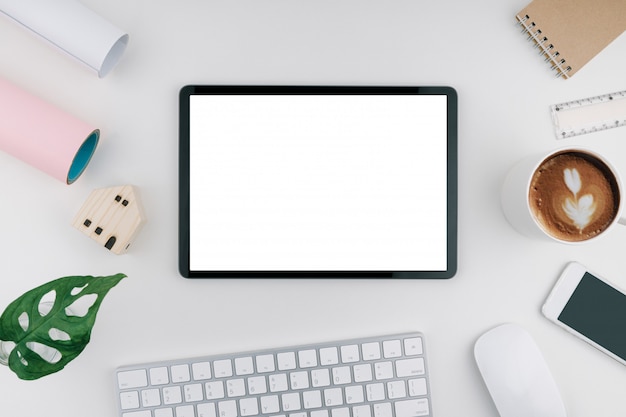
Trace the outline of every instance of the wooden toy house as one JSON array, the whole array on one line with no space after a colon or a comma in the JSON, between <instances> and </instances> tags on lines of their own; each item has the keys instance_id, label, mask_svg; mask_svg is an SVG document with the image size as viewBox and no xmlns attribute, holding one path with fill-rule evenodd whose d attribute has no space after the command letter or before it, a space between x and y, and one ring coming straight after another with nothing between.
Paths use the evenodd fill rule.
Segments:
<instances>
[{"instance_id":1,"label":"wooden toy house","mask_svg":"<svg viewBox=\"0 0 626 417\"><path fill-rule=\"evenodd\" d=\"M133 185L125 185L93 190L73 220L73 226L115 254L125 253L145 222L145 215L138 195L138 191Z\"/></svg>"}]
</instances>

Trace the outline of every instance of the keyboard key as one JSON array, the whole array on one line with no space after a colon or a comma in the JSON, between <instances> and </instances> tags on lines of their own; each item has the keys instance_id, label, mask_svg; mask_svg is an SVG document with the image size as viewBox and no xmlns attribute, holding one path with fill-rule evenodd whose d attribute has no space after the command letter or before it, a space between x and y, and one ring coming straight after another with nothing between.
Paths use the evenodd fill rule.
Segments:
<instances>
[{"instance_id":1,"label":"keyboard key","mask_svg":"<svg viewBox=\"0 0 626 417\"><path fill-rule=\"evenodd\" d=\"M122 414L122 417L152 417L150 411L148 410L141 410L143 411L126 412Z\"/></svg>"},{"instance_id":2,"label":"keyboard key","mask_svg":"<svg viewBox=\"0 0 626 417\"><path fill-rule=\"evenodd\" d=\"M158 389L149 389L147 390L143 390L141 393L142 407L149 407L160 406L161 402L160 393Z\"/></svg>"},{"instance_id":3,"label":"keyboard key","mask_svg":"<svg viewBox=\"0 0 626 417\"><path fill-rule=\"evenodd\" d=\"M240 411L242 417L254 416L259 414L258 402L255 396L254 397L246 398L241 399L239 403Z\"/></svg>"},{"instance_id":4,"label":"keyboard key","mask_svg":"<svg viewBox=\"0 0 626 417\"><path fill-rule=\"evenodd\" d=\"M393 417L391 403L385 402L387 403L380 403L374 404L373 408L374 410L374 417ZM395 416L398 417L400 416Z\"/></svg>"},{"instance_id":5,"label":"keyboard key","mask_svg":"<svg viewBox=\"0 0 626 417\"><path fill-rule=\"evenodd\" d=\"M220 378L231 377L233 374L232 368L232 364L231 360L228 359L224 360L216 360L213 365L214 365L214 374L216 378Z\"/></svg>"},{"instance_id":6,"label":"keyboard key","mask_svg":"<svg viewBox=\"0 0 626 417\"><path fill-rule=\"evenodd\" d=\"M175 412L176 417L195 417L193 405L186 405L182 406L176 407Z\"/></svg>"},{"instance_id":7,"label":"keyboard key","mask_svg":"<svg viewBox=\"0 0 626 417\"><path fill-rule=\"evenodd\" d=\"M359 405L361 406L356 406L352 408L352 417L371 417L371 409L369 405Z\"/></svg>"},{"instance_id":8,"label":"keyboard key","mask_svg":"<svg viewBox=\"0 0 626 417\"><path fill-rule=\"evenodd\" d=\"M336 367L332 369L333 380L334 384L348 384L352 382L351 377L350 367L345 366L343 367Z\"/></svg>"},{"instance_id":9,"label":"keyboard key","mask_svg":"<svg viewBox=\"0 0 626 417\"><path fill-rule=\"evenodd\" d=\"M296 360L294 352L284 352L277 355L278 367L279 370L291 370L296 368Z\"/></svg>"},{"instance_id":10,"label":"keyboard key","mask_svg":"<svg viewBox=\"0 0 626 417\"><path fill-rule=\"evenodd\" d=\"M347 407L342 407L340 408L333 408L331 411L331 417L350 417L350 409Z\"/></svg>"},{"instance_id":11,"label":"keyboard key","mask_svg":"<svg viewBox=\"0 0 626 417\"><path fill-rule=\"evenodd\" d=\"M330 374L327 368L312 370L311 373L312 387L324 387L330 385Z\"/></svg>"},{"instance_id":12,"label":"keyboard key","mask_svg":"<svg viewBox=\"0 0 626 417\"><path fill-rule=\"evenodd\" d=\"M253 365L253 361L252 357L244 357L240 358L235 358L235 375L249 375L254 372Z\"/></svg>"},{"instance_id":13,"label":"keyboard key","mask_svg":"<svg viewBox=\"0 0 626 417\"><path fill-rule=\"evenodd\" d=\"M402 354L401 348L401 344L400 340L389 340L383 342L383 354L384 358L393 358L400 357Z\"/></svg>"},{"instance_id":14,"label":"keyboard key","mask_svg":"<svg viewBox=\"0 0 626 417\"><path fill-rule=\"evenodd\" d=\"M347 404L351 404L362 403L364 400L363 387L359 385L354 386L349 386L345 388L345 396Z\"/></svg>"},{"instance_id":15,"label":"keyboard key","mask_svg":"<svg viewBox=\"0 0 626 417\"><path fill-rule=\"evenodd\" d=\"M371 402L378 401L385 399L385 389L383 383L376 383L374 384L370 384L366 385L367 400Z\"/></svg>"},{"instance_id":16,"label":"keyboard key","mask_svg":"<svg viewBox=\"0 0 626 417\"><path fill-rule=\"evenodd\" d=\"M184 386L184 394L186 402L195 402L203 400L203 393L201 384L190 384Z\"/></svg>"},{"instance_id":17,"label":"keyboard key","mask_svg":"<svg viewBox=\"0 0 626 417\"><path fill-rule=\"evenodd\" d=\"M429 404L426 398L419 399L400 401L396 402L395 405L396 417L415 417L428 416L430 412L429 409Z\"/></svg>"},{"instance_id":18,"label":"keyboard key","mask_svg":"<svg viewBox=\"0 0 626 417\"><path fill-rule=\"evenodd\" d=\"M377 342L370 342L362 344L363 359L367 361L372 360L377 360L381 358L380 348L380 344Z\"/></svg>"},{"instance_id":19,"label":"keyboard key","mask_svg":"<svg viewBox=\"0 0 626 417\"><path fill-rule=\"evenodd\" d=\"M172 381L173 383L177 383L186 382L190 381L190 375L189 366L186 364L182 365L175 365L170 368Z\"/></svg>"},{"instance_id":20,"label":"keyboard key","mask_svg":"<svg viewBox=\"0 0 626 417\"><path fill-rule=\"evenodd\" d=\"M205 383L205 387L206 397L209 400L219 399L224 398L225 395L223 381L214 381Z\"/></svg>"},{"instance_id":21,"label":"keyboard key","mask_svg":"<svg viewBox=\"0 0 626 417\"><path fill-rule=\"evenodd\" d=\"M330 388L324 390L324 401L326 406L330 407L334 406L343 405L343 397L341 388Z\"/></svg>"},{"instance_id":22,"label":"keyboard key","mask_svg":"<svg viewBox=\"0 0 626 417\"><path fill-rule=\"evenodd\" d=\"M409 376L417 376L425 374L424 359L420 357L421 358L414 358L395 361L397 377L401 378Z\"/></svg>"},{"instance_id":23,"label":"keyboard key","mask_svg":"<svg viewBox=\"0 0 626 417\"><path fill-rule=\"evenodd\" d=\"M409 396L422 396L427 395L427 386L425 378L421 378L417 379L412 379L408 381L409 389Z\"/></svg>"},{"instance_id":24,"label":"keyboard key","mask_svg":"<svg viewBox=\"0 0 626 417\"><path fill-rule=\"evenodd\" d=\"M310 414L311 417L329 417L329 415L328 410L315 410L317 411L312 411ZM290 417L292 417L291 414Z\"/></svg>"},{"instance_id":25,"label":"keyboard key","mask_svg":"<svg viewBox=\"0 0 626 417\"><path fill-rule=\"evenodd\" d=\"M387 383L387 389L388 395L387 395L389 399L395 399L402 398L406 397L406 386L403 380L393 381Z\"/></svg>"},{"instance_id":26,"label":"keyboard key","mask_svg":"<svg viewBox=\"0 0 626 417\"><path fill-rule=\"evenodd\" d=\"M299 393L292 392L294 393L287 393L281 395L282 409L287 412L296 411L301 409L300 397Z\"/></svg>"},{"instance_id":27,"label":"keyboard key","mask_svg":"<svg viewBox=\"0 0 626 417\"><path fill-rule=\"evenodd\" d=\"M312 391L306 391L302 393L303 400L303 404L305 409L309 409L322 407L322 398L320 390L316 390Z\"/></svg>"},{"instance_id":28,"label":"keyboard key","mask_svg":"<svg viewBox=\"0 0 626 417\"><path fill-rule=\"evenodd\" d=\"M298 351L298 356L299 364L300 368L308 368L317 366L317 352L313 349Z\"/></svg>"},{"instance_id":29,"label":"keyboard key","mask_svg":"<svg viewBox=\"0 0 626 417\"><path fill-rule=\"evenodd\" d=\"M328 347L320 349L320 361L322 365L334 365L339 363L338 358L338 352L337 347Z\"/></svg>"},{"instance_id":30,"label":"keyboard key","mask_svg":"<svg viewBox=\"0 0 626 417\"><path fill-rule=\"evenodd\" d=\"M158 367L156 368L152 368L149 370L150 382L151 385L164 385L169 383L169 375L167 367Z\"/></svg>"},{"instance_id":31,"label":"keyboard key","mask_svg":"<svg viewBox=\"0 0 626 417\"><path fill-rule=\"evenodd\" d=\"M257 376L255 377L251 377L247 379L248 389L249 394L263 394L267 392L267 387L266 380L264 376Z\"/></svg>"},{"instance_id":32,"label":"keyboard key","mask_svg":"<svg viewBox=\"0 0 626 417\"><path fill-rule=\"evenodd\" d=\"M409 356L418 355L423 355L423 345L422 338L417 337L415 338L408 338L404 340L405 355Z\"/></svg>"},{"instance_id":33,"label":"keyboard key","mask_svg":"<svg viewBox=\"0 0 626 417\"><path fill-rule=\"evenodd\" d=\"M365 364L353 365L354 381L357 382L366 382L371 381L373 377L372 372L371 364L367 363L363 363Z\"/></svg>"},{"instance_id":34,"label":"keyboard key","mask_svg":"<svg viewBox=\"0 0 626 417\"><path fill-rule=\"evenodd\" d=\"M143 368L138 370L120 372L117 374L118 384L119 389L123 389L138 388L144 387L148 385L146 372Z\"/></svg>"},{"instance_id":35,"label":"keyboard key","mask_svg":"<svg viewBox=\"0 0 626 417\"><path fill-rule=\"evenodd\" d=\"M245 387L245 383L244 379L235 379L231 380L228 380L226 384L227 388L227 393L228 397L238 397L242 396L246 394Z\"/></svg>"},{"instance_id":36,"label":"keyboard key","mask_svg":"<svg viewBox=\"0 0 626 417\"><path fill-rule=\"evenodd\" d=\"M192 371L193 379L197 381L202 380L206 380L211 378L211 371L209 362L201 362L197 363L192 363Z\"/></svg>"},{"instance_id":37,"label":"keyboard key","mask_svg":"<svg viewBox=\"0 0 626 417\"><path fill-rule=\"evenodd\" d=\"M222 401L218 403L219 416L222 417L237 417L237 405L236 401L232 400L227 400L229 401Z\"/></svg>"},{"instance_id":38,"label":"keyboard key","mask_svg":"<svg viewBox=\"0 0 626 417\"><path fill-rule=\"evenodd\" d=\"M267 396L261 397L261 409L263 414L268 414L275 413L279 412L280 408L279 403L279 399L277 395L271 395Z\"/></svg>"},{"instance_id":39,"label":"keyboard key","mask_svg":"<svg viewBox=\"0 0 626 417\"><path fill-rule=\"evenodd\" d=\"M262 355L256 356L257 371L261 373L275 372L274 355L268 354L266 355Z\"/></svg>"},{"instance_id":40,"label":"keyboard key","mask_svg":"<svg viewBox=\"0 0 626 417\"><path fill-rule=\"evenodd\" d=\"M161 408L159 409L155 409L154 412L154 417L174 417L174 413L172 408ZM150 417L149 413L147 417Z\"/></svg>"},{"instance_id":41,"label":"keyboard key","mask_svg":"<svg viewBox=\"0 0 626 417\"><path fill-rule=\"evenodd\" d=\"M139 395L137 391L129 391L120 394L120 399L121 409L124 410L135 409L139 408Z\"/></svg>"},{"instance_id":42,"label":"keyboard key","mask_svg":"<svg viewBox=\"0 0 626 417\"><path fill-rule=\"evenodd\" d=\"M163 388L163 403L166 405L178 404L182 402L182 394L180 386L171 386Z\"/></svg>"},{"instance_id":43,"label":"keyboard key","mask_svg":"<svg viewBox=\"0 0 626 417\"><path fill-rule=\"evenodd\" d=\"M269 376L270 384L270 392L280 392L288 390L287 375L285 374L274 374Z\"/></svg>"},{"instance_id":44,"label":"keyboard key","mask_svg":"<svg viewBox=\"0 0 626 417\"><path fill-rule=\"evenodd\" d=\"M375 376L377 380L389 379L393 378L393 366L392 362L379 362L375 364Z\"/></svg>"},{"instance_id":45,"label":"keyboard key","mask_svg":"<svg viewBox=\"0 0 626 417\"><path fill-rule=\"evenodd\" d=\"M308 372L304 371L300 371L298 372L294 372L290 373L290 381L292 390L305 389L309 388L309 379Z\"/></svg>"},{"instance_id":46,"label":"keyboard key","mask_svg":"<svg viewBox=\"0 0 626 417\"><path fill-rule=\"evenodd\" d=\"M197 405L197 411L198 417L217 417L216 407L215 403L202 403ZM155 417L157 417L156 414Z\"/></svg>"},{"instance_id":47,"label":"keyboard key","mask_svg":"<svg viewBox=\"0 0 626 417\"><path fill-rule=\"evenodd\" d=\"M349 345L345 346L341 346L341 358L343 363L349 363L358 362L360 359L359 353L359 349L358 345Z\"/></svg>"}]
</instances>

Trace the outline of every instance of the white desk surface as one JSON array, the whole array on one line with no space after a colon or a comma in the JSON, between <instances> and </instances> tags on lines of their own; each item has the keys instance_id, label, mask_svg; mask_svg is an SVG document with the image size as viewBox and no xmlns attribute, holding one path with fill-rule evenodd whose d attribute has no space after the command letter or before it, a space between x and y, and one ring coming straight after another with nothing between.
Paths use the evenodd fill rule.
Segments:
<instances>
[{"instance_id":1,"label":"white desk surface","mask_svg":"<svg viewBox=\"0 0 626 417\"><path fill-rule=\"evenodd\" d=\"M0 154L1 231L0 309L34 286L65 275L106 275L122 271L128 275L104 300L88 348L61 372L36 381L23 382L7 369L0 369L0 414L4 416L91 417L116 416L113 369L124 364L415 330L425 331L431 368L433 412L436 417L498 416L473 360L473 343L483 332L503 322L516 322L530 331L544 353L571 417L622 415L626 409L626 368L550 323L540 314L540 307L564 265L573 259L626 288L626 229L619 227L597 242L577 247L532 241L511 229L498 204L500 184L511 165L527 154L568 145L586 145L606 155L618 167L626 170L626 128L556 141L549 112L550 104L626 89L626 36L621 36L570 80L557 79L515 23L514 14L527 4L526 0L437 1L433 0L257 0L235 1L195 0L84 0L85 4L130 33L130 44L118 66L103 80L4 16L0 16L0 75L101 128L103 137L91 163L77 182L69 187L6 154ZM185 280L177 273L177 243L178 91L184 84L282 84L451 85L459 91L459 268L455 279L441 281L323 280ZM113 255L71 227L71 220L92 189L130 183L139 186L149 221L128 254Z\"/></svg>"}]
</instances>

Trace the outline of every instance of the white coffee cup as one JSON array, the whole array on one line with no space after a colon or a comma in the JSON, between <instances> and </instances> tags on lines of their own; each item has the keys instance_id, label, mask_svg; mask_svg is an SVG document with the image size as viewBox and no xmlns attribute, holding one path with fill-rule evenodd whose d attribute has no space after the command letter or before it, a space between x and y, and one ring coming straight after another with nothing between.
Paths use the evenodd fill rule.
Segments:
<instances>
[{"instance_id":1,"label":"white coffee cup","mask_svg":"<svg viewBox=\"0 0 626 417\"><path fill-rule=\"evenodd\" d=\"M502 187L501 202L504 213L510 224L518 231L527 236L565 243L586 243L604 235L618 223L626 225L626 219L621 218L623 203L622 191L623 187L618 172L604 157L593 151L582 148L561 148L550 152L528 156L517 163L508 173Z\"/></svg>"}]
</instances>

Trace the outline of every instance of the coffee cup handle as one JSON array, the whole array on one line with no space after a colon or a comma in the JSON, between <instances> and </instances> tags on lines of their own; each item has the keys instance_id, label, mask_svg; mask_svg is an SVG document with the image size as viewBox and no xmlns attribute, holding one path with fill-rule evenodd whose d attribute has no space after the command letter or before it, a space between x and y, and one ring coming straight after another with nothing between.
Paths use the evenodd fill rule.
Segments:
<instances>
[{"instance_id":1,"label":"coffee cup handle","mask_svg":"<svg viewBox=\"0 0 626 417\"><path fill-rule=\"evenodd\" d=\"M624 217L623 217L619 219L618 222L619 224L624 225L626 226L626 218Z\"/></svg>"}]
</instances>

